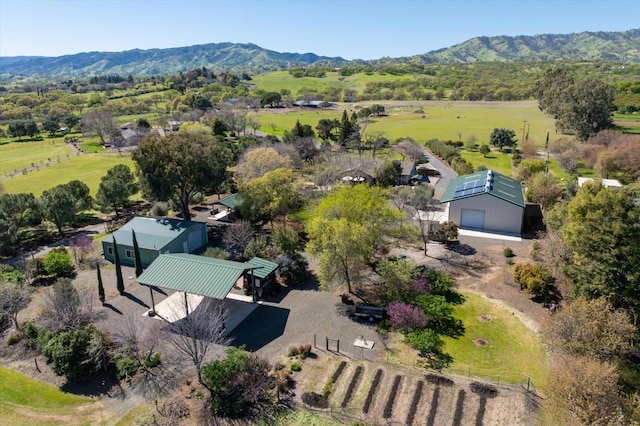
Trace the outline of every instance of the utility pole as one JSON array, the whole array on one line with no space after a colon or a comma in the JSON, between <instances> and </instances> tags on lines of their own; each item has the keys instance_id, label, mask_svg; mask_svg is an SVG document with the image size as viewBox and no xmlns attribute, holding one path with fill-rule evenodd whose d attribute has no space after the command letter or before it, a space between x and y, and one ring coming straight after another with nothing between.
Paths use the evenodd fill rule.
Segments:
<instances>
[{"instance_id":1,"label":"utility pole","mask_svg":"<svg viewBox=\"0 0 640 426\"><path fill-rule=\"evenodd\" d=\"M523 121L523 126L522 131L523 129L523 134L522 141L526 140L525 139L525 133L527 128L527 124L528 120L525 118Z\"/></svg>"}]
</instances>

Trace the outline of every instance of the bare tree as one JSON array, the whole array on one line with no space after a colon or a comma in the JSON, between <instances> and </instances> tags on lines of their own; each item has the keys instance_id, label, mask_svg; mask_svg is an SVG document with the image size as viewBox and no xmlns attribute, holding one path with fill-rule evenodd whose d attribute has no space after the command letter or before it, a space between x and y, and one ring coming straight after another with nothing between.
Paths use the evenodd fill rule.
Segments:
<instances>
[{"instance_id":1,"label":"bare tree","mask_svg":"<svg viewBox=\"0 0 640 426\"><path fill-rule=\"evenodd\" d=\"M247 245L255 235L256 231L249 221L243 220L227 226L223 238L225 248L230 252L235 254L239 253L243 253Z\"/></svg>"},{"instance_id":2,"label":"bare tree","mask_svg":"<svg viewBox=\"0 0 640 426\"><path fill-rule=\"evenodd\" d=\"M407 156L412 160L416 160L421 157L424 153L424 149L411 138L405 138L397 143L394 147L394 151L398 153L402 156L403 162Z\"/></svg>"},{"instance_id":3,"label":"bare tree","mask_svg":"<svg viewBox=\"0 0 640 426\"><path fill-rule=\"evenodd\" d=\"M208 298L203 299L195 309L191 310L188 296L185 292L181 302L175 305L172 313L180 318L172 323L164 330L168 331L165 336L166 342L172 346L182 355L190 360L196 369L198 381L204 385L202 380L201 369L208 352L214 346L225 346L231 341L225 334L226 327L225 323L226 312L222 301Z\"/></svg>"},{"instance_id":4,"label":"bare tree","mask_svg":"<svg viewBox=\"0 0 640 426\"><path fill-rule=\"evenodd\" d=\"M93 306L93 289L85 288L79 290L74 286L70 279L64 278L59 278L45 295L43 301L41 319L47 328L51 330L67 330L80 325L84 325L90 323L94 317Z\"/></svg>"},{"instance_id":5,"label":"bare tree","mask_svg":"<svg viewBox=\"0 0 640 426\"><path fill-rule=\"evenodd\" d=\"M413 195L409 203L412 209L413 217L420 232L423 243L424 255L427 256L427 248L433 229L438 223L437 217L440 213L437 201L433 199L434 189L431 187L419 185L413 191Z\"/></svg>"},{"instance_id":6,"label":"bare tree","mask_svg":"<svg viewBox=\"0 0 640 426\"><path fill-rule=\"evenodd\" d=\"M27 307L31 299L31 295L27 286L21 285L17 285L5 283L0 279L0 321L5 315L12 320L16 329L19 328L17 317L18 313L23 309Z\"/></svg>"},{"instance_id":7,"label":"bare tree","mask_svg":"<svg viewBox=\"0 0 640 426\"><path fill-rule=\"evenodd\" d=\"M261 126L261 122L256 118L251 117L247 119L247 124L253 131L254 136L256 135L257 131L260 127Z\"/></svg>"},{"instance_id":8,"label":"bare tree","mask_svg":"<svg viewBox=\"0 0 640 426\"><path fill-rule=\"evenodd\" d=\"M102 109L94 109L86 112L82 119L82 131L99 137L102 144L106 144L106 139L111 137L116 134L117 127L113 116L109 111Z\"/></svg>"},{"instance_id":9,"label":"bare tree","mask_svg":"<svg viewBox=\"0 0 640 426\"><path fill-rule=\"evenodd\" d=\"M313 172L313 181L320 189L323 193L328 192L335 183L339 181L340 177L340 169L338 165L332 163L324 162L323 163L319 163L315 166L315 170Z\"/></svg>"},{"instance_id":10,"label":"bare tree","mask_svg":"<svg viewBox=\"0 0 640 426\"><path fill-rule=\"evenodd\" d=\"M127 312L123 317L119 330L114 336L114 342L120 345L121 348L134 358L139 361L141 365L144 365L144 361L151 359L154 353L159 346L162 340L161 335L161 330L162 322L156 321L143 321L143 317L133 312Z\"/></svg>"}]
</instances>

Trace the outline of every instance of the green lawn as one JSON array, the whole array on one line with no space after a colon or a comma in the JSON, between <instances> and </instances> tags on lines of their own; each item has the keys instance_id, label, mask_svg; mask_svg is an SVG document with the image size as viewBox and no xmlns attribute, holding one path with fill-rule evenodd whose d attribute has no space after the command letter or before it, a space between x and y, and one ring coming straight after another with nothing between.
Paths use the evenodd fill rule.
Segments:
<instances>
[{"instance_id":1,"label":"green lawn","mask_svg":"<svg viewBox=\"0 0 640 426\"><path fill-rule=\"evenodd\" d=\"M82 150L86 152L92 153L101 152L105 152L106 150L102 144L97 140L88 140L77 145Z\"/></svg>"},{"instance_id":2,"label":"green lawn","mask_svg":"<svg viewBox=\"0 0 640 426\"><path fill-rule=\"evenodd\" d=\"M526 118L530 136L540 146L544 145L547 129L554 129L554 120L540 112L535 101L521 101L517 102L432 102L423 107L423 113L415 113L416 106L387 106L387 117L372 117L373 122L367 125L365 132L374 131L382 131L391 140L409 136L421 143L434 138L442 140L458 140L460 135L463 141L474 135L480 144L488 143L489 137L494 128L506 127L515 131L518 139L521 138L523 122ZM327 111L317 111L309 110L286 113L261 110L255 115L262 125L261 130L268 133L274 133L269 124L273 123L278 126L277 134L282 134L284 129L291 129L298 118L302 124L308 124L315 128L321 118L340 118L344 108L351 108L352 105L341 105L337 110ZM555 140L563 136L552 132L551 139ZM385 104L384 100L377 103ZM393 102L389 105L398 105Z\"/></svg>"},{"instance_id":3,"label":"green lawn","mask_svg":"<svg viewBox=\"0 0 640 426\"><path fill-rule=\"evenodd\" d=\"M480 153L476 151L471 151L463 150L460 155L471 164L475 168L481 165L483 165L490 169L507 176L512 176L511 170L512 172L511 164L512 158L511 154L505 154L498 151L493 151L485 157Z\"/></svg>"},{"instance_id":4,"label":"green lawn","mask_svg":"<svg viewBox=\"0 0 640 426\"><path fill-rule=\"evenodd\" d=\"M95 409L91 407L93 400L64 392L53 386L35 380L9 369L0 366L0 424L13 425L32 425L85 424L93 424L89 416Z\"/></svg>"},{"instance_id":5,"label":"green lawn","mask_svg":"<svg viewBox=\"0 0 640 426\"><path fill-rule=\"evenodd\" d=\"M12 178L4 179L3 184L6 192L11 193L30 192L39 197L43 191L60 184L66 183L74 179L79 179L89 186L92 195L95 196L102 176L106 175L108 169L118 164L126 164L133 170L133 163L130 156L125 154L121 156L116 153L94 153L90 154L75 155L58 163L54 163L37 171L31 172L25 175L20 174Z\"/></svg>"},{"instance_id":6,"label":"green lawn","mask_svg":"<svg viewBox=\"0 0 640 426\"><path fill-rule=\"evenodd\" d=\"M447 371L460 374L486 378L496 381L514 383L520 383L530 377L536 387L540 387L544 382L547 372L545 352L536 334L529 330L514 316L476 294L462 292L466 298L465 304L455 307L455 317L462 320L466 329L465 335L459 339L445 338L445 351L453 356L454 362ZM474 345L474 339L482 339L488 342L488 346L482 347ZM483 322L476 319L480 315L490 315L491 321Z\"/></svg>"}]
</instances>

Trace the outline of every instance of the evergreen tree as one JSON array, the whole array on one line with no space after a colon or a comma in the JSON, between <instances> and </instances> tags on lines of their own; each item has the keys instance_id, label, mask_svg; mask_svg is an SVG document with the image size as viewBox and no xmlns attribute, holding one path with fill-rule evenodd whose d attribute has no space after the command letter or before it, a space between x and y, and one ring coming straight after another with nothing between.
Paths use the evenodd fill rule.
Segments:
<instances>
[{"instance_id":1,"label":"evergreen tree","mask_svg":"<svg viewBox=\"0 0 640 426\"><path fill-rule=\"evenodd\" d=\"M100 302L104 304L105 302L105 293L102 280L100 268L99 263L96 263L97 272L98 288L99 298Z\"/></svg>"},{"instance_id":2,"label":"evergreen tree","mask_svg":"<svg viewBox=\"0 0 640 426\"><path fill-rule=\"evenodd\" d=\"M116 272L117 285L117 289L121 295L124 293L124 282L121 267L119 254L115 237L113 239L114 256L114 260Z\"/></svg>"},{"instance_id":3,"label":"evergreen tree","mask_svg":"<svg viewBox=\"0 0 640 426\"><path fill-rule=\"evenodd\" d=\"M141 262L141 258L138 244L134 229L133 231L132 229L132 235L134 252L135 268L135 273L136 277L139 277L142 273L143 271Z\"/></svg>"}]
</instances>

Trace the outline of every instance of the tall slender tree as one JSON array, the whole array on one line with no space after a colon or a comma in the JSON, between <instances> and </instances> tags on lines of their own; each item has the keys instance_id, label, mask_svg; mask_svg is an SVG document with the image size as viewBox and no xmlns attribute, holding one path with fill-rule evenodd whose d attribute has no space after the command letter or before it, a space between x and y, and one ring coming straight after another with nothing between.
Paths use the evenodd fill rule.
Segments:
<instances>
[{"instance_id":1,"label":"tall slender tree","mask_svg":"<svg viewBox=\"0 0 640 426\"><path fill-rule=\"evenodd\" d=\"M97 278L98 284L98 289L99 299L102 304L106 303L105 302L105 293L102 280L101 272L100 268L99 263L96 263Z\"/></svg>"},{"instance_id":2,"label":"tall slender tree","mask_svg":"<svg viewBox=\"0 0 640 426\"><path fill-rule=\"evenodd\" d=\"M133 247L134 251L135 269L135 273L136 277L139 277L142 273L143 272L139 247L134 229L132 231Z\"/></svg>"},{"instance_id":3,"label":"tall slender tree","mask_svg":"<svg viewBox=\"0 0 640 426\"><path fill-rule=\"evenodd\" d=\"M115 237L113 238L114 260L116 271L117 289L121 296L124 292L124 283L121 266L120 259L118 251L117 244Z\"/></svg>"}]
</instances>

